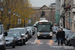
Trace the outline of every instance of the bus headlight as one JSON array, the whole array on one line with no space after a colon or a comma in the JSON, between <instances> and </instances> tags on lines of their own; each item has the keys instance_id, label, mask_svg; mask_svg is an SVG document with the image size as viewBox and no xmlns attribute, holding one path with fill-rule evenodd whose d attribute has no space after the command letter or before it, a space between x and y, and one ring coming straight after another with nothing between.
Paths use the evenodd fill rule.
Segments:
<instances>
[{"instance_id":1,"label":"bus headlight","mask_svg":"<svg viewBox=\"0 0 75 50\"><path fill-rule=\"evenodd\" d=\"M40 36L40 34L37 35Z\"/></svg>"},{"instance_id":2,"label":"bus headlight","mask_svg":"<svg viewBox=\"0 0 75 50\"><path fill-rule=\"evenodd\" d=\"M51 31L50 34L51 37L53 35Z\"/></svg>"}]
</instances>

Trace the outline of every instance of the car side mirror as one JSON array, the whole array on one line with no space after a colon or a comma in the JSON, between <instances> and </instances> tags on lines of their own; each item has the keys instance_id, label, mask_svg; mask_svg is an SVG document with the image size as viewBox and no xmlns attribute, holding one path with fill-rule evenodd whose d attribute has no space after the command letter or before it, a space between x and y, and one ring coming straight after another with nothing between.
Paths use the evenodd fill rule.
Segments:
<instances>
[{"instance_id":1,"label":"car side mirror","mask_svg":"<svg viewBox=\"0 0 75 50\"><path fill-rule=\"evenodd\" d=\"M7 32L4 32L4 36L7 36Z\"/></svg>"},{"instance_id":2,"label":"car side mirror","mask_svg":"<svg viewBox=\"0 0 75 50\"><path fill-rule=\"evenodd\" d=\"M24 37L22 34L21 37Z\"/></svg>"}]
</instances>

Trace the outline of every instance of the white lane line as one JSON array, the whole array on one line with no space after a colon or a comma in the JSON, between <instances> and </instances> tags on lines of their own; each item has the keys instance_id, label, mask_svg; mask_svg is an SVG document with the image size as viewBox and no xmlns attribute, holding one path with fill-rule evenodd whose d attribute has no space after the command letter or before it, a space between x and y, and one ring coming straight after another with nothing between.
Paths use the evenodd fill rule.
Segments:
<instances>
[{"instance_id":1,"label":"white lane line","mask_svg":"<svg viewBox=\"0 0 75 50\"><path fill-rule=\"evenodd\" d=\"M29 42L26 42L26 44L31 43L31 41L27 41Z\"/></svg>"},{"instance_id":2,"label":"white lane line","mask_svg":"<svg viewBox=\"0 0 75 50\"><path fill-rule=\"evenodd\" d=\"M64 49L74 49L74 47L72 46L63 46Z\"/></svg>"},{"instance_id":3,"label":"white lane line","mask_svg":"<svg viewBox=\"0 0 75 50\"><path fill-rule=\"evenodd\" d=\"M36 43L37 41L37 37L34 42L32 43Z\"/></svg>"},{"instance_id":4,"label":"white lane line","mask_svg":"<svg viewBox=\"0 0 75 50\"><path fill-rule=\"evenodd\" d=\"M62 48L62 46L51 46L49 47L56 48Z\"/></svg>"},{"instance_id":5,"label":"white lane line","mask_svg":"<svg viewBox=\"0 0 75 50\"><path fill-rule=\"evenodd\" d=\"M45 44L42 42L38 43L41 44Z\"/></svg>"}]
</instances>

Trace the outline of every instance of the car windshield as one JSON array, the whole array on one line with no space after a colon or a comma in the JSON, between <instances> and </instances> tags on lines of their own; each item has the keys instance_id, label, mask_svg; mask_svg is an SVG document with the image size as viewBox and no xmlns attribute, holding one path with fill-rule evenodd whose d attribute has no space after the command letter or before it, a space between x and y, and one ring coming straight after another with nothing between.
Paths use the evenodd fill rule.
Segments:
<instances>
[{"instance_id":1,"label":"car windshield","mask_svg":"<svg viewBox=\"0 0 75 50\"><path fill-rule=\"evenodd\" d=\"M38 32L50 32L50 25L38 25Z\"/></svg>"},{"instance_id":2,"label":"car windshield","mask_svg":"<svg viewBox=\"0 0 75 50\"><path fill-rule=\"evenodd\" d=\"M14 36L20 37L20 33L13 33L13 37Z\"/></svg>"},{"instance_id":3,"label":"car windshield","mask_svg":"<svg viewBox=\"0 0 75 50\"><path fill-rule=\"evenodd\" d=\"M53 30L57 30L58 28L59 27L54 27Z\"/></svg>"},{"instance_id":4,"label":"car windshield","mask_svg":"<svg viewBox=\"0 0 75 50\"><path fill-rule=\"evenodd\" d=\"M0 34L2 34L2 27L0 25Z\"/></svg>"},{"instance_id":5,"label":"car windshield","mask_svg":"<svg viewBox=\"0 0 75 50\"><path fill-rule=\"evenodd\" d=\"M70 33L74 33L74 32L70 30L71 31L67 31Z\"/></svg>"},{"instance_id":6,"label":"car windshield","mask_svg":"<svg viewBox=\"0 0 75 50\"><path fill-rule=\"evenodd\" d=\"M33 28L31 27L27 27L27 30L31 30Z\"/></svg>"},{"instance_id":7,"label":"car windshield","mask_svg":"<svg viewBox=\"0 0 75 50\"><path fill-rule=\"evenodd\" d=\"M9 33L8 31L7 36L8 37L13 37L13 33Z\"/></svg>"},{"instance_id":8,"label":"car windshield","mask_svg":"<svg viewBox=\"0 0 75 50\"><path fill-rule=\"evenodd\" d=\"M24 33L24 29L12 29L8 31L13 32L20 32L21 34Z\"/></svg>"}]
</instances>

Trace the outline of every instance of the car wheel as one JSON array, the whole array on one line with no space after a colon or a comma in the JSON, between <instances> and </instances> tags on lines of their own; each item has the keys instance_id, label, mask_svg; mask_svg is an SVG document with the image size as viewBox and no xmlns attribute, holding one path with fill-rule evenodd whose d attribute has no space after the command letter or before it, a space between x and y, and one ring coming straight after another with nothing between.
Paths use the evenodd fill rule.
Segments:
<instances>
[{"instance_id":1,"label":"car wheel","mask_svg":"<svg viewBox=\"0 0 75 50\"><path fill-rule=\"evenodd\" d=\"M68 45L71 46L70 40L69 42L68 40Z\"/></svg>"},{"instance_id":2,"label":"car wheel","mask_svg":"<svg viewBox=\"0 0 75 50\"><path fill-rule=\"evenodd\" d=\"M15 46L12 46L12 48L15 48Z\"/></svg>"},{"instance_id":3,"label":"car wheel","mask_svg":"<svg viewBox=\"0 0 75 50\"><path fill-rule=\"evenodd\" d=\"M6 50L6 47L4 46L3 50Z\"/></svg>"},{"instance_id":4,"label":"car wheel","mask_svg":"<svg viewBox=\"0 0 75 50\"><path fill-rule=\"evenodd\" d=\"M40 39L40 37L36 37L39 39Z\"/></svg>"},{"instance_id":5,"label":"car wheel","mask_svg":"<svg viewBox=\"0 0 75 50\"><path fill-rule=\"evenodd\" d=\"M52 39L52 36L50 36L50 39Z\"/></svg>"},{"instance_id":6,"label":"car wheel","mask_svg":"<svg viewBox=\"0 0 75 50\"><path fill-rule=\"evenodd\" d=\"M67 40L65 40L65 45L68 45Z\"/></svg>"},{"instance_id":7,"label":"car wheel","mask_svg":"<svg viewBox=\"0 0 75 50\"><path fill-rule=\"evenodd\" d=\"M26 40L23 40L23 44L26 45Z\"/></svg>"}]
</instances>

